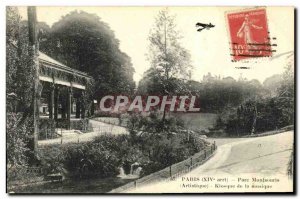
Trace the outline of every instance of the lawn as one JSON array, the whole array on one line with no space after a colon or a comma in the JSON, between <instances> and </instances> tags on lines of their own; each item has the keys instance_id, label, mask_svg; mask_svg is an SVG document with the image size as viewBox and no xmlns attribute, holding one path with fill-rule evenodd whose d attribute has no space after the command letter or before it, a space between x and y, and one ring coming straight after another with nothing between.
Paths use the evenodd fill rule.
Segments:
<instances>
[{"instance_id":1,"label":"lawn","mask_svg":"<svg viewBox=\"0 0 300 199\"><path fill-rule=\"evenodd\" d=\"M197 131L201 131L203 130L208 131L208 129L213 127L215 123L217 118L217 114L209 113L172 113L173 116L181 118L184 122L187 128L189 128L192 130Z\"/></svg>"}]
</instances>

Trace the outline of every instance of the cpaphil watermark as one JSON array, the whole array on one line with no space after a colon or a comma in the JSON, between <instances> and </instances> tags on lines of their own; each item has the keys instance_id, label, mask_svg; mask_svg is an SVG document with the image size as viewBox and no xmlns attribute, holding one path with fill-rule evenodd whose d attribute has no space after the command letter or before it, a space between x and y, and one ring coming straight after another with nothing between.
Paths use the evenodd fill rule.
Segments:
<instances>
[{"instance_id":1,"label":"cpaphil watermark","mask_svg":"<svg viewBox=\"0 0 300 199\"><path fill-rule=\"evenodd\" d=\"M100 111L109 112L125 111L132 112L148 112L154 110L164 111L177 112L200 112L200 105L199 98L195 96L157 96L153 95L147 96L138 96L132 97L121 95L116 96L108 95L103 97L100 101L99 106Z\"/></svg>"}]
</instances>

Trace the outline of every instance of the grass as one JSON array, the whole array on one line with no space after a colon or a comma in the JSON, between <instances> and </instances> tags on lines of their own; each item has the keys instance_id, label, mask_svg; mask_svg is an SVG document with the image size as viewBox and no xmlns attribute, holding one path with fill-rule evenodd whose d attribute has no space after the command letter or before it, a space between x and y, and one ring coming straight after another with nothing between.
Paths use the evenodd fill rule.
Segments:
<instances>
[{"instance_id":1,"label":"grass","mask_svg":"<svg viewBox=\"0 0 300 199\"><path fill-rule=\"evenodd\" d=\"M215 123L217 118L217 114L209 113L173 113L172 115L176 117L178 117L183 120L187 128L199 132L204 131L208 131L208 129L213 127Z\"/></svg>"},{"instance_id":2,"label":"grass","mask_svg":"<svg viewBox=\"0 0 300 199\"><path fill-rule=\"evenodd\" d=\"M217 114L211 113L170 113L170 116L174 116L179 118L183 120L187 128L199 132L204 131L208 132L208 129L213 127L215 123L217 118ZM103 122L108 124L119 125L119 119L115 117L95 117L94 120ZM126 118L122 118L122 122L121 126L126 126L127 120L126 122Z\"/></svg>"}]
</instances>

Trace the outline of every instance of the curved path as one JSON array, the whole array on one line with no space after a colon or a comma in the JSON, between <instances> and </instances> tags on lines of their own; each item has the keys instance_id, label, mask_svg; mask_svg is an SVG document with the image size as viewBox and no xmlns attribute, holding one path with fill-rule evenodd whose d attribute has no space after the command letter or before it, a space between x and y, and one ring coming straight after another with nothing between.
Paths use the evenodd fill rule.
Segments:
<instances>
[{"instance_id":1,"label":"curved path","mask_svg":"<svg viewBox=\"0 0 300 199\"><path fill-rule=\"evenodd\" d=\"M187 174L173 181L156 183L141 187L128 191L134 193L176 193L189 192L193 193L210 192L275 192L280 191L287 192L292 191L292 181L287 175L287 168L293 145L293 131L289 131L283 133L262 137L249 138L215 139L210 141L217 141L218 149L215 155L204 164L196 168ZM261 182L261 180L279 181L277 182ZM242 187L236 187L239 183Z\"/></svg>"}]
</instances>

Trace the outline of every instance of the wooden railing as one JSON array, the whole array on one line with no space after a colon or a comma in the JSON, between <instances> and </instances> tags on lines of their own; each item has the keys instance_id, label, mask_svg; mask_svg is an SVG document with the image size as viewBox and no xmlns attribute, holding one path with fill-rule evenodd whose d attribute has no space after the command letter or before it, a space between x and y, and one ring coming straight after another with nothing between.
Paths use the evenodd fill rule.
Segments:
<instances>
[{"instance_id":1,"label":"wooden railing","mask_svg":"<svg viewBox=\"0 0 300 199\"><path fill-rule=\"evenodd\" d=\"M215 142L209 145L203 150L200 152L195 154L189 158L185 160L178 163L172 165L161 170L151 174L143 177L132 182L128 183L109 192L110 193L120 193L135 189L139 187L144 186L148 184L163 181L168 181L173 180L189 172L195 168L201 165L205 162L213 155L217 148Z\"/></svg>"}]
</instances>

